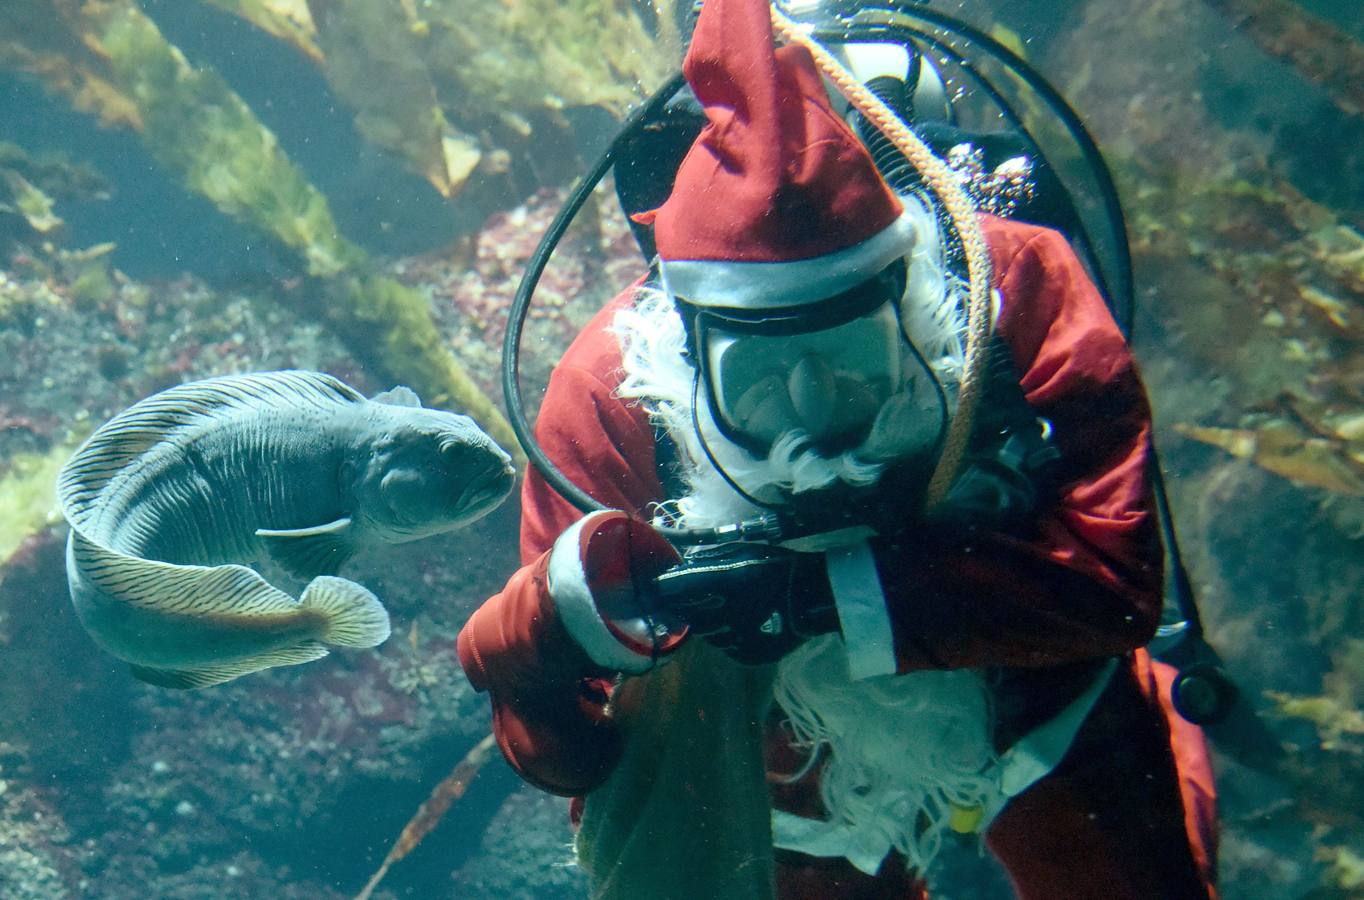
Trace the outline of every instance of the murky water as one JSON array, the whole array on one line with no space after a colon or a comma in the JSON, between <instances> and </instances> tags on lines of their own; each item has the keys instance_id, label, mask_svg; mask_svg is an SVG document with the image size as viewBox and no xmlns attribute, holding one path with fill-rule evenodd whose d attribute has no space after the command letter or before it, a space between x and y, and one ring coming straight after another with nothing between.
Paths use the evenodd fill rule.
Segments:
<instances>
[{"instance_id":1,"label":"murky water","mask_svg":"<svg viewBox=\"0 0 1364 900\"><path fill-rule=\"evenodd\" d=\"M410 544L362 546L343 571L384 601L394 632L382 646L254 674L222 686L184 693L146 685L90 639L71 608L54 486L59 467L95 427L142 398L186 381L291 367L331 373L367 396L405 383L429 406L467 411L508 450L516 446L503 406L499 356L508 313L529 257L573 186L641 102L677 68L685 42L674 5L438 0L107 0L9 0L0 6L0 897L353 897L380 865L423 800L490 731L489 701L470 687L455 651L459 629L519 566L517 500L467 528ZM1018 51L1076 109L1113 172L1131 244L1132 341L1150 396L1175 527L1208 635L1242 697L1243 726L1210 728L1221 812L1220 880L1223 897L1349 897L1364 890L1364 355L1364 15L1357 0L1160 0L1137 7L1115 0L1005 3L929 3ZM574 898L588 895L572 857L567 801L526 786L496 754L465 781L445 818L415 845L409 837L374 897ZM520 380L533 415L557 357L606 300L648 268L609 185L578 216L542 278L523 338ZM1096 182L1037 97L982 63L1044 145L1096 235L1095 272L1117 285L1122 271ZM974 835L951 839L929 877L936 897L982 900L1011 896L1006 881ZM963 71L943 65L963 128L993 131L1004 124ZM296 597L304 582L266 564L266 576Z\"/></svg>"}]
</instances>

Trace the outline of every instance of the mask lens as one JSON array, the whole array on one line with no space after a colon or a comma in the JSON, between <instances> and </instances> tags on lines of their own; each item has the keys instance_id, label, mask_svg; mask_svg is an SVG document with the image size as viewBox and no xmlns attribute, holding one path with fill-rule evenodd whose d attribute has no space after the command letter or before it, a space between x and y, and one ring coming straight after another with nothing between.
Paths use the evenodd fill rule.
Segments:
<instances>
[{"instance_id":1,"label":"mask lens","mask_svg":"<svg viewBox=\"0 0 1364 900\"><path fill-rule=\"evenodd\" d=\"M749 325L738 331L719 318L703 315L698 319L703 371L714 418L731 439L753 451L764 453L778 436L793 430L803 431L825 450L836 452L856 446L865 439L880 409L899 387L902 378L899 324L889 301L865 315L831 327L801 332L784 326L780 335L763 334Z\"/></svg>"}]
</instances>

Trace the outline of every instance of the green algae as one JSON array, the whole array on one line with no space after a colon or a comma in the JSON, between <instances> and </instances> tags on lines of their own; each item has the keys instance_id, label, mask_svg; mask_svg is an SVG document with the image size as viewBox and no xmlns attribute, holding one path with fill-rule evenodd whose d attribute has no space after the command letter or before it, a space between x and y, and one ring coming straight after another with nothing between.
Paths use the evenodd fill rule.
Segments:
<instances>
[{"instance_id":1,"label":"green algae","mask_svg":"<svg viewBox=\"0 0 1364 900\"><path fill-rule=\"evenodd\" d=\"M0 569L4 566L27 539L62 519L56 503L56 481L59 470L75 449L75 443L58 445L46 453L17 455L10 460L8 468L0 478Z\"/></svg>"}]
</instances>

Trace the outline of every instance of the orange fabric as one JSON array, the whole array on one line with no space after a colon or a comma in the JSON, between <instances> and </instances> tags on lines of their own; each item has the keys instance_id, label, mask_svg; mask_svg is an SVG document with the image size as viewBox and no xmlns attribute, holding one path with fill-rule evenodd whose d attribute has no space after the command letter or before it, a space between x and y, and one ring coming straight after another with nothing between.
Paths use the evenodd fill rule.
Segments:
<instances>
[{"instance_id":1,"label":"orange fabric","mask_svg":"<svg viewBox=\"0 0 1364 900\"><path fill-rule=\"evenodd\" d=\"M1207 739L1202 729L1182 718L1174 708L1171 690L1178 670L1153 658L1143 649L1136 652L1136 669L1139 682L1147 696L1157 698L1170 731L1170 740L1179 777L1179 784L1185 812L1186 833L1202 876L1209 885L1216 884L1217 830L1215 781ZM1215 897L1215 890L1210 889L1210 894Z\"/></svg>"}]
</instances>

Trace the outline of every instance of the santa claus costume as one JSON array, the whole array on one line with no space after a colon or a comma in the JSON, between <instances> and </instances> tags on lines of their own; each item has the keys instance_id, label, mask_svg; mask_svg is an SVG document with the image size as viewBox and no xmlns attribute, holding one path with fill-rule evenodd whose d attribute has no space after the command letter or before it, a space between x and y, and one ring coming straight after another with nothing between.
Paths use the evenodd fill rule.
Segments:
<instances>
[{"instance_id":1,"label":"santa claus costume","mask_svg":"<svg viewBox=\"0 0 1364 900\"><path fill-rule=\"evenodd\" d=\"M709 120L680 169L670 199L651 216L660 261L655 276L630 286L591 321L554 370L535 431L548 457L609 510L584 516L532 472L523 487L522 568L473 615L459 636L458 653L473 686L491 695L497 740L510 765L531 784L575 800L580 855L597 897L895 898L923 896L927 868L946 835L980 832L1024 898L1190 898L1214 895L1213 782L1201 733L1174 714L1168 701L1170 672L1142 651L1161 609L1162 563L1146 470L1150 427L1147 401L1125 341L1065 238L1047 229L981 216L997 298L991 327L1028 409L1047 425L1053 487L1023 525L924 514L922 492L888 476L942 446L921 422L956 413L963 368L964 292L944 261L942 228L929 198L894 194L831 102L807 51L775 46L763 0L706 0L683 71ZM731 523L791 497L838 497L842 488L881 493L882 520L863 534L799 544L790 578L815 579L832 606L809 628L794 610L735 626L782 634L781 652L758 665L710 633L703 639L644 614L650 580L679 566L679 554L647 524L658 515L690 527ZM748 324L805 317L823 322L787 376L728 390L746 372L712 348L741 346ZM841 361L840 335L875 335L882 319L893 322L903 350L858 348ZM835 312L876 285L895 284L893 302L851 319ZM753 359L792 345L789 326L776 341L751 340ZM893 374L869 389L870 358ZM764 585L754 585L754 607L766 613ZM720 323L708 344L706 317ZM820 440L845 437L834 452Z\"/></svg>"}]
</instances>

